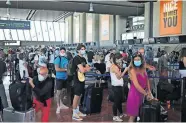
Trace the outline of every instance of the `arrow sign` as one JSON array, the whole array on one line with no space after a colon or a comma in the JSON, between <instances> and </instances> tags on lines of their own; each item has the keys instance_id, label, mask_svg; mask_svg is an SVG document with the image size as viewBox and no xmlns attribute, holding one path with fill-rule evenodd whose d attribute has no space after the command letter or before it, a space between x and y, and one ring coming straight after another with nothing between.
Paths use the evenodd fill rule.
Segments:
<instances>
[{"instance_id":1,"label":"arrow sign","mask_svg":"<svg viewBox=\"0 0 186 123\"><path fill-rule=\"evenodd\" d=\"M19 21L5 20L0 20L0 29L17 29L26 30L30 30L30 21Z\"/></svg>"}]
</instances>

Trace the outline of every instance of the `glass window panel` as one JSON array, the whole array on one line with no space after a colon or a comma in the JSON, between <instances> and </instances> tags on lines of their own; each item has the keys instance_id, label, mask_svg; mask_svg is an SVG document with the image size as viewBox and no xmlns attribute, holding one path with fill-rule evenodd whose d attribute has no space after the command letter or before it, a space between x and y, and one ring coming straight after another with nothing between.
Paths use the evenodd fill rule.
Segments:
<instances>
[{"instance_id":1,"label":"glass window panel","mask_svg":"<svg viewBox=\"0 0 186 123\"><path fill-rule=\"evenodd\" d=\"M35 27L37 27L36 30L37 35L38 39L38 41L43 41L43 37L41 27L40 21L35 21Z\"/></svg>"},{"instance_id":2,"label":"glass window panel","mask_svg":"<svg viewBox=\"0 0 186 123\"><path fill-rule=\"evenodd\" d=\"M144 22L140 21L142 22L135 22L134 21L133 26L138 25L144 24Z\"/></svg>"},{"instance_id":3,"label":"glass window panel","mask_svg":"<svg viewBox=\"0 0 186 123\"><path fill-rule=\"evenodd\" d=\"M66 42L65 37L66 37L65 34L69 35L68 34L68 32L65 32L65 23L63 21L61 24L60 22L60 26L61 40L65 42ZM66 31L68 31L67 29ZM68 36L67 35L67 37L68 37ZM68 40L67 39L67 41L68 41Z\"/></svg>"},{"instance_id":4,"label":"glass window panel","mask_svg":"<svg viewBox=\"0 0 186 123\"><path fill-rule=\"evenodd\" d=\"M133 20L133 22L141 21L144 20L144 17L134 17Z\"/></svg>"},{"instance_id":5,"label":"glass window panel","mask_svg":"<svg viewBox=\"0 0 186 123\"><path fill-rule=\"evenodd\" d=\"M133 33L127 33L127 39L133 39Z\"/></svg>"},{"instance_id":6,"label":"glass window panel","mask_svg":"<svg viewBox=\"0 0 186 123\"><path fill-rule=\"evenodd\" d=\"M69 34L68 30L69 32L68 27L68 21L66 21L65 24L65 42L68 43L69 42L68 39L68 32Z\"/></svg>"},{"instance_id":7,"label":"glass window panel","mask_svg":"<svg viewBox=\"0 0 186 123\"><path fill-rule=\"evenodd\" d=\"M31 41L30 32L30 30L24 30L25 38L26 41Z\"/></svg>"},{"instance_id":8,"label":"glass window panel","mask_svg":"<svg viewBox=\"0 0 186 123\"><path fill-rule=\"evenodd\" d=\"M17 30L18 36L19 36L19 40L25 41L24 34L23 30Z\"/></svg>"},{"instance_id":9,"label":"glass window panel","mask_svg":"<svg viewBox=\"0 0 186 123\"><path fill-rule=\"evenodd\" d=\"M144 32L138 32L137 37L138 39L143 38L144 38Z\"/></svg>"},{"instance_id":10,"label":"glass window panel","mask_svg":"<svg viewBox=\"0 0 186 123\"><path fill-rule=\"evenodd\" d=\"M35 22L31 21L31 28L30 33L31 31L31 37L32 41L37 41L37 37L34 23Z\"/></svg>"},{"instance_id":11,"label":"glass window panel","mask_svg":"<svg viewBox=\"0 0 186 123\"><path fill-rule=\"evenodd\" d=\"M50 39L50 41L55 41L55 37L54 33L53 24L52 22L47 22L48 26L49 33Z\"/></svg>"},{"instance_id":12,"label":"glass window panel","mask_svg":"<svg viewBox=\"0 0 186 123\"><path fill-rule=\"evenodd\" d=\"M3 29L0 29L0 40L5 40Z\"/></svg>"},{"instance_id":13,"label":"glass window panel","mask_svg":"<svg viewBox=\"0 0 186 123\"><path fill-rule=\"evenodd\" d=\"M122 34L122 40L126 40L127 38L127 34Z\"/></svg>"},{"instance_id":14,"label":"glass window panel","mask_svg":"<svg viewBox=\"0 0 186 123\"><path fill-rule=\"evenodd\" d=\"M4 29L5 37L6 40L12 40L12 38L11 31L8 29Z\"/></svg>"},{"instance_id":15,"label":"glass window panel","mask_svg":"<svg viewBox=\"0 0 186 123\"><path fill-rule=\"evenodd\" d=\"M18 38L17 31L15 30L11 30L11 32L13 40L20 40Z\"/></svg>"},{"instance_id":16,"label":"glass window panel","mask_svg":"<svg viewBox=\"0 0 186 123\"><path fill-rule=\"evenodd\" d=\"M54 24L55 35L56 37L56 41L61 41L60 27L60 24L56 22L52 23Z\"/></svg>"},{"instance_id":17,"label":"glass window panel","mask_svg":"<svg viewBox=\"0 0 186 123\"><path fill-rule=\"evenodd\" d=\"M49 41L49 36L47 26L45 21L41 21L41 23L43 34L44 41Z\"/></svg>"}]
</instances>

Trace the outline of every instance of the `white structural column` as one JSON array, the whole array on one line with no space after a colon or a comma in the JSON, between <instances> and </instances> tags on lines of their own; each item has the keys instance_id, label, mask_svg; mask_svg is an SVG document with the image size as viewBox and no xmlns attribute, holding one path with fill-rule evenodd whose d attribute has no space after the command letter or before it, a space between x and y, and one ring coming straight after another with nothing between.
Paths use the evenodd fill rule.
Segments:
<instances>
[{"instance_id":1,"label":"white structural column","mask_svg":"<svg viewBox=\"0 0 186 123\"><path fill-rule=\"evenodd\" d=\"M99 14L93 14L93 29L92 33L93 37L93 42L96 42L98 47L100 46L99 33Z\"/></svg>"},{"instance_id":2,"label":"white structural column","mask_svg":"<svg viewBox=\"0 0 186 123\"><path fill-rule=\"evenodd\" d=\"M85 43L86 41L86 13L81 13L80 16L80 41L81 43Z\"/></svg>"},{"instance_id":3,"label":"white structural column","mask_svg":"<svg viewBox=\"0 0 186 123\"><path fill-rule=\"evenodd\" d=\"M149 31L150 27L150 2L146 2L148 3L145 3L145 13L144 11L145 15L145 23L144 32L144 36L145 38L149 38L150 29Z\"/></svg>"},{"instance_id":4,"label":"white structural column","mask_svg":"<svg viewBox=\"0 0 186 123\"><path fill-rule=\"evenodd\" d=\"M73 15L72 15L66 19L68 19L68 43L70 44L75 42L72 40L74 40L73 33L73 24L74 26L73 21Z\"/></svg>"},{"instance_id":5,"label":"white structural column","mask_svg":"<svg viewBox=\"0 0 186 123\"><path fill-rule=\"evenodd\" d=\"M115 39L118 40L122 40L122 34L126 32L126 28L125 30L126 27L127 19L119 15L116 15L116 22L115 20L116 25L115 23L116 27L115 30L116 28L115 35Z\"/></svg>"}]
</instances>

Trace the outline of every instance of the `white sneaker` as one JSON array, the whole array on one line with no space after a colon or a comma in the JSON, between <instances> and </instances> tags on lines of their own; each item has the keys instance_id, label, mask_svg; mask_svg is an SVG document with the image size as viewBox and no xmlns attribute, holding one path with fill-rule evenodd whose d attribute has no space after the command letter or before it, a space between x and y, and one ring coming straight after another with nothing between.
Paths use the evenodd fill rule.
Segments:
<instances>
[{"instance_id":1,"label":"white sneaker","mask_svg":"<svg viewBox=\"0 0 186 123\"><path fill-rule=\"evenodd\" d=\"M86 117L86 114L83 114L83 113L79 111L78 113L77 113L79 117Z\"/></svg>"},{"instance_id":2,"label":"white sneaker","mask_svg":"<svg viewBox=\"0 0 186 123\"><path fill-rule=\"evenodd\" d=\"M83 119L79 117L80 116L76 113L73 113L72 118L74 120L78 121L82 121Z\"/></svg>"},{"instance_id":3,"label":"white sneaker","mask_svg":"<svg viewBox=\"0 0 186 123\"><path fill-rule=\"evenodd\" d=\"M113 119L113 121L120 122L124 121L117 116L114 116Z\"/></svg>"},{"instance_id":4,"label":"white sneaker","mask_svg":"<svg viewBox=\"0 0 186 123\"><path fill-rule=\"evenodd\" d=\"M121 119L125 116L122 114L118 117Z\"/></svg>"},{"instance_id":5,"label":"white sneaker","mask_svg":"<svg viewBox=\"0 0 186 123\"><path fill-rule=\"evenodd\" d=\"M140 117L137 117L137 121L140 121Z\"/></svg>"},{"instance_id":6,"label":"white sneaker","mask_svg":"<svg viewBox=\"0 0 186 123\"><path fill-rule=\"evenodd\" d=\"M61 104L60 109L68 109L70 108L64 105L62 105Z\"/></svg>"},{"instance_id":7,"label":"white sneaker","mask_svg":"<svg viewBox=\"0 0 186 123\"><path fill-rule=\"evenodd\" d=\"M60 112L61 108L59 106L56 110L56 114L60 114Z\"/></svg>"}]
</instances>

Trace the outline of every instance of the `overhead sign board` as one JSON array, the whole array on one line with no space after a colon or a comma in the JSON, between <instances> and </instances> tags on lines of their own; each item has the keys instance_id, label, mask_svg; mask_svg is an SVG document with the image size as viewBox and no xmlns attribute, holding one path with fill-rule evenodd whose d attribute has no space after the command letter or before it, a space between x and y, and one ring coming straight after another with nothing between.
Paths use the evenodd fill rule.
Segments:
<instances>
[{"instance_id":1,"label":"overhead sign board","mask_svg":"<svg viewBox=\"0 0 186 123\"><path fill-rule=\"evenodd\" d=\"M171 36L169 40L169 43L179 43L179 36Z\"/></svg>"},{"instance_id":2,"label":"overhead sign board","mask_svg":"<svg viewBox=\"0 0 186 123\"><path fill-rule=\"evenodd\" d=\"M127 30L125 31L133 31L140 30L144 30L144 26L146 25L142 24L139 24L141 25L135 25L125 29Z\"/></svg>"},{"instance_id":3,"label":"overhead sign board","mask_svg":"<svg viewBox=\"0 0 186 123\"><path fill-rule=\"evenodd\" d=\"M17 29L26 30L30 30L30 21L19 21L5 20L0 20L0 29Z\"/></svg>"}]
</instances>

